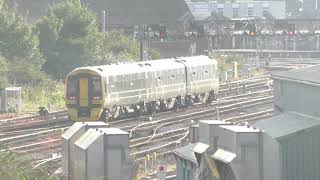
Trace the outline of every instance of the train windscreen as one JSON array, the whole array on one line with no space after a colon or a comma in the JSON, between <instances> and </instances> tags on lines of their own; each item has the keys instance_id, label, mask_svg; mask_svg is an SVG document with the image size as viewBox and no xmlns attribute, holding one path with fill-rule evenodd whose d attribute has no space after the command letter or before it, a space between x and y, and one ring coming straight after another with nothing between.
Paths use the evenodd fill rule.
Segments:
<instances>
[{"instance_id":1,"label":"train windscreen","mask_svg":"<svg viewBox=\"0 0 320 180\"><path fill-rule=\"evenodd\" d=\"M75 100L77 96L78 83L77 79L73 77L69 77L67 83L67 88L66 95L69 100Z\"/></svg>"},{"instance_id":2,"label":"train windscreen","mask_svg":"<svg viewBox=\"0 0 320 180\"><path fill-rule=\"evenodd\" d=\"M93 77L91 83L92 81L92 96L93 100L100 100L102 97L102 90L101 81L99 77Z\"/></svg>"}]
</instances>

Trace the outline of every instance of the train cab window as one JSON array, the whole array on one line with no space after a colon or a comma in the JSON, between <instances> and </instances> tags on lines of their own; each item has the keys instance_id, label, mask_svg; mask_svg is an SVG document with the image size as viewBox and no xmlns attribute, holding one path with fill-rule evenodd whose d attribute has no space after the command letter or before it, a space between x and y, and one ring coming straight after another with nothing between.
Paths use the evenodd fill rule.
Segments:
<instances>
[{"instance_id":1,"label":"train cab window","mask_svg":"<svg viewBox=\"0 0 320 180\"><path fill-rule=\"evenodd\" d=\"M101 82L99 78L94 77L93 79L92 77L92 97L95 99L101 99L102 89Z\"/></svg>"},{"instance_id":2,"label":"train cab window","mask_svg":"<svg viewBox=\"0 0 320 180\"><path fill-rule=\"evenodd\" d=\"M67 86L67 90L66 94L68 99L72 100L76 99L77 93L77 89L78 83L77 79L73 78L69 77L71 78L68 78Z\"/></svg>"}]
</instances>

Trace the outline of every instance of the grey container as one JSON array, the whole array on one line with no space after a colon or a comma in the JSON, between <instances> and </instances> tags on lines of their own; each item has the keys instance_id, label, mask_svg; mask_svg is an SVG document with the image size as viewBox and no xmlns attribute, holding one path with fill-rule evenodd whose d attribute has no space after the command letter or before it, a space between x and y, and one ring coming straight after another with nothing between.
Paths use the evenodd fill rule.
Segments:
<instances>
[{"instance_id":1,"label":"grey container","mask_svg":"<svg viewBox=\"0 0 320 180\"><path fill-rule=\"evenodd\" d=\"M79 138L75 143L75 156L73 169L74 175L72 179L80 180L91 179L101 179L120 180L124 180L129 179L133 171L134 167L134 163L131 162L129 158L129 137L128 133L119 129L113 128L102 128L100 129L90 129Z\"/></svg>"},{"instance_id":2,"label":"grey container","mask_svg":"<svg viewBox=\"0 0 320 180\"><path fill-rule=\"evenodd\" d=\"M64 179L68 180L72 178L74 174L71 167L73 166L74 158L74 142L81 136L90 128L100 128L107 127L109 126L105 123L101 122L76 122L63 134L61 138L62 154L62 167Z\"/></svg>"},{"instance_id":3,"label":"grey container","mask_svg":"<svg viewBox=\"0 0 320 180\"><path fill-rule=\"evenodd\" d=\"M213 146L214 150L216 150L218 141L218 127L222 125L229 125L232 123L223 121L215 120L202 120L200 121L199 122L199 142L201 142Z\"/></svg>"},{"instance_id":4,"label":"grey container","mask_svg":"<svg viewBox=\"0 0 320 180\"><path fill-rule=\"evenodd\" d=\"M199 125L193 125L189 127L189 139L190 143L195 143L199 142Z\"/></svg>"}]
</instances>

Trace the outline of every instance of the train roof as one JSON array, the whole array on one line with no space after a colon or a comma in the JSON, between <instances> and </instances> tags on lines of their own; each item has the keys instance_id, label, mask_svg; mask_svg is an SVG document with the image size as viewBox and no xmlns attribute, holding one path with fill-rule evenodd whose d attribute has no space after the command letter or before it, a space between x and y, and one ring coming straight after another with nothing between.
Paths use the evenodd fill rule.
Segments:
<instances>
[{"instance_id":1,"label":"train roof","mask_svg":"<svg viewBox=\"0 0 320 180\"><path fill-rule=\"evenodd\" d=\"M112 75L119 75L143 72L162 70L167 69L167 70L174 69L179 69L184 68L183 64L179 62L181 62L182 61L189 66L205 66L210 64L214 64L217 62L212 59L211 59L207 56L194 56L190 57L182 57L167 59L144 61L129 63L121 63L108 65L96 66L83 67L76 69L69 74L73 74L75 72L91 70L103 76Z\"/></svg>"}]
</instances>

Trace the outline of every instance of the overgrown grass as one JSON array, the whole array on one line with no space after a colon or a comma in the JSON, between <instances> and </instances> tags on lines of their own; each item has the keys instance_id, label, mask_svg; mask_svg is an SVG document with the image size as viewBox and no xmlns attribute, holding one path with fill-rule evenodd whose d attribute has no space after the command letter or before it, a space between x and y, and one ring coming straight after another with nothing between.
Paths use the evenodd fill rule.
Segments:
<instances>
[{"instance_id":1,"label":"overgrown grass","mask_svg":"<svg viewBox=\"0 0 320 180\"><path fill-rule=\"evenodd\" d=\"M61 83L51 81L39 86L26 86L22 88L22 92L23 110L25 112L38 110L38 107L48 107L49 102L51 102L51 111L61 109L65 107L64 94L65 85Z\"/></svg>"},{"instance_id":2,"label":"overgrown grass","mask_svg":"<svg viewBox=\"0 0 320 180\"><path fill-rule=\"evenodd\" d=\"M30 156L26 155L25 156L19 155L10 151L4 149L7 149L4 147L0 147L0 179L7 180L5 179L22 180L56 180L60 179L56 176L47 175L49 173L42 169L33 167L35 164L32 160Z\"/></svg>"}]
</instances>

